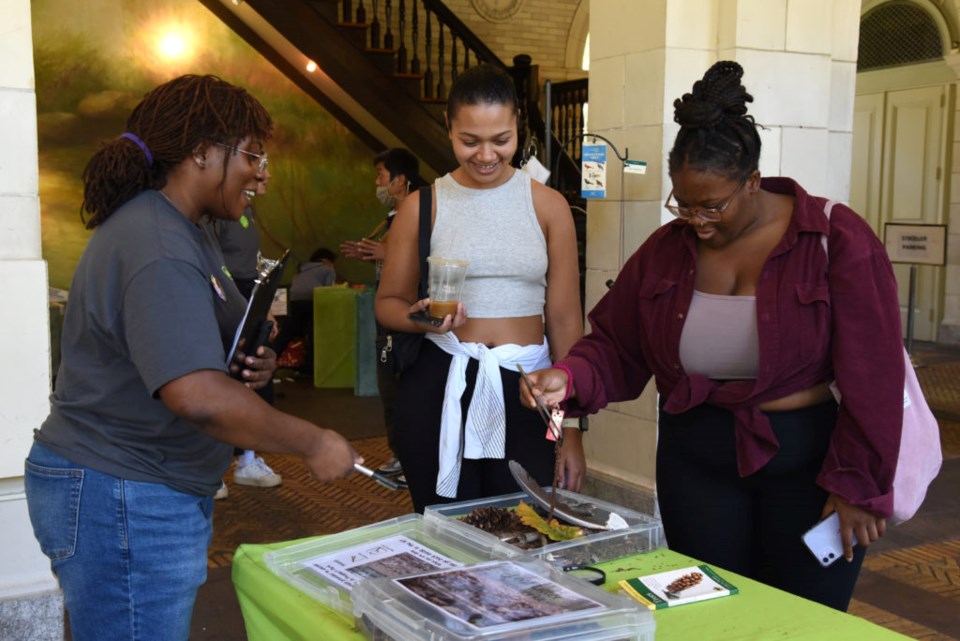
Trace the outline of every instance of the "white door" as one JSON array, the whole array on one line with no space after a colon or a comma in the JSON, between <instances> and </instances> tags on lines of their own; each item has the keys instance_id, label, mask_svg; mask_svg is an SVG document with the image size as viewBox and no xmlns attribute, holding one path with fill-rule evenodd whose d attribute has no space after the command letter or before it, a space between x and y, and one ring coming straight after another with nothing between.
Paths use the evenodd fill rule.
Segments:
<instances>
[{"instance_id":1,"label":"white door","mask_svg":"<svg viewBox=\"0 0 960 641\"><path fill-rule=\"evenodd\" d=\"M855 104L851 182L851 206L864 216L882 240L886 223L941 224L944 203L943 140L946 89L942 85L857 96ZM942 313L940 296L943 268L924 266L918 268L913 321L913 339L926 341L934 341ZM898 281L902 324L906 333L909 295L909 264L893 265Z\"/></svg>"}]
</instances>

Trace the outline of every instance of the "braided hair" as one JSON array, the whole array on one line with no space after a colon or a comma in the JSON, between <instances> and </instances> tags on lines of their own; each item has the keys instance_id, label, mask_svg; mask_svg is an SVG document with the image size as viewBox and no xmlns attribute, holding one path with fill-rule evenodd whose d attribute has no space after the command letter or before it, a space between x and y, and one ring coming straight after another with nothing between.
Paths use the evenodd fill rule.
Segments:
<instances>
[{"instance_id":1,"label":"braided hair","mask_svg":"<svg viewBox=\"0 0 960 641\"><path fill-rule=\"evenodd\" d=\"M101 224L122 205L146 189L159 189L165 185L169 172L194 152L197 146L206 142L215 142L234 147L247 137L266 142L271 135L273 123L265 108L245 90L212 75L183 75L151 90L134 109L127 121L125 134L106 143L92 156L83 172L84 198L81 207L81 218L89 230ZM224 166L224 178L229 159Z\"/></svg>"},{"instance_id":2,"label":"braided hair","mask_svg":"<svg viewBox=\"0 0 960 641\"><path fill-rule=\"evenodd\" d=\"M674 120L681 126L669 155L669 170L672 174L687 166L697 171L705 171L740 180L744 179L758 169L761 142L755 121L747 112L746 104L754 100L741 83L743 69L737 62L721 61L714 64L693 87L692 92L685 94L674 102Z\"/></svg>"}]
</instances>

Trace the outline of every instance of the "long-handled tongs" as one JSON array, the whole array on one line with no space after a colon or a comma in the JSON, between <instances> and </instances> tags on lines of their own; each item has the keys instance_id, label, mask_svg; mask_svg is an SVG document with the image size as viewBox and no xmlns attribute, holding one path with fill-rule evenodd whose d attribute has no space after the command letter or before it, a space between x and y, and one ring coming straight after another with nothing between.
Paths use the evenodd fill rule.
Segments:
<instances>
[{"instance_id":1,"label":"long-handled tongs","mask_svg":"<svg viewBox=\"0 0 960 641\"><path fill-rule=\"evenodd\" d=\"M354 463L354 469L364 475L371 478L380 484L392 490L399 490L400 486L396 481L382 474L364 466L358 463Z\"/></svg>"}]
</instances>

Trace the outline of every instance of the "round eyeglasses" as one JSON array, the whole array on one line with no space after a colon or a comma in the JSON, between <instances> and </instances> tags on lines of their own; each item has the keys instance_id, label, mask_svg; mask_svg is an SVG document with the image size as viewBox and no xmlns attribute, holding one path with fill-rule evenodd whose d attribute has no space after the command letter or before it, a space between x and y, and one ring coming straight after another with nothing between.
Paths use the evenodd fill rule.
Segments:
<instances>
[{"instance_id":1,"label":"round eyeglasses","mask_svg":"<svg viewBox=\"0 0 960 641\"><path fill-rule=\"evenodd\" d=\"M696 216L706 222L718 222L722 219L722 214L745 184L745 180L741 180L736 189L719 205L712 207L684 207L677 204L669 204L674 195L672 189L664 205L664 206L671 214L683 220L689 220Z\"/></svg>"},{"instance_id":2,"label":"round eyeglasses","mask_svg":"<svg viewBox=\"0 0 960 641\"><path fill-rule=\"evenodd\" d=\"M260 154L240 149L237 147L224 144L225 143L215 142L214 144L245 155L258 161L258 168L257 173L261 174L266 170L268 163L268 156L266 152Z\"/></svg>"}]
</instances>

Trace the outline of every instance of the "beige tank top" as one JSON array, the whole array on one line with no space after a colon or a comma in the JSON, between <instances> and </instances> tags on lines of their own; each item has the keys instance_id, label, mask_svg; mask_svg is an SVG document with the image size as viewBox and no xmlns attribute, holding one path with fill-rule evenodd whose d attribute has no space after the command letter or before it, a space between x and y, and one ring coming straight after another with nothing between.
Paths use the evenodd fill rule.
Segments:
<instances>
[{"instance_id":1,"label":"beige tank top","mask_svg":"<svg viewBox=\"0 0 960 641\"><path fill-rule=\"evenodd\" d=\"M533 207L530 177L526 172L516 171L508 181L492 189L472 189L460 184L449 174L436 181L436 216L431 238L431 255L468 260L468 266L461 298L471 318L503 318L533 316L543 313L548 259L546 241Z\"/></svg>"},{"instance_id":2,"label":"beige tank top","mask_svg":"<svg viewBox=\"0 0 960 641\"><path fill-rule=\"evenodd\" d=\"M732 380L755 379L759 368L759 346L755 296L728 296L703 293L695 290L681 335L679 350L681 364L687 374L700 374L716 380Z\"/></svg>"}]
</instances>

